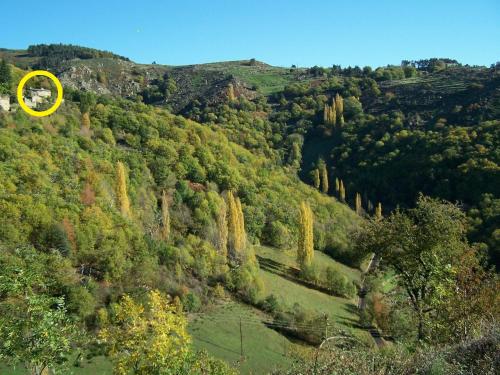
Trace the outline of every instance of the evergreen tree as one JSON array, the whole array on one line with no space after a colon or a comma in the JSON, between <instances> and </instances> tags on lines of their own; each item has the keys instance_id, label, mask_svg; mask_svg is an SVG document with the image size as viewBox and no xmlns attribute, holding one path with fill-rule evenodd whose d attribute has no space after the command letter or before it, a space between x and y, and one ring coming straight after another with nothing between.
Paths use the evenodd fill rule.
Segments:
<instances>
[{"instance_id":1,"label":"evergreen tree","mask_svg":"<svg viewBox=\"0 0 500 375\"><path fill-rule=\"evenodd\" d=\"M130 205L129 198L127 192L126 177L126 173L124 165L122 162L117 162L117 193L118 205L122 214L126 217L130 217Z\"/></svg>"},{"instance_id":2,"label":"evergreen tree","mask_svg":"<svg viewBox=\"0 0 500 375\"><path fill-rule=\"evenodd\" d=\"M299 233L297 255L297 259L298 263L302 270L303 270L311 265L314 255L313 222L313 218L312 211L310 207L306 202L302 202L300 207L299 226Z\"/></svg>"},{"instance_id":3,"label":"evergreen tree","mask_svg":"<svg viewBox=\"0 0 500 375\"><path fill-rule=\"evenodd\" d=\"M170 215L168 197L165 191L163 191L162 194L162 201L161 205L162 213L162 219L161 236L164 241L168 241L170 234Z\"/></svg>"}]
</instances>

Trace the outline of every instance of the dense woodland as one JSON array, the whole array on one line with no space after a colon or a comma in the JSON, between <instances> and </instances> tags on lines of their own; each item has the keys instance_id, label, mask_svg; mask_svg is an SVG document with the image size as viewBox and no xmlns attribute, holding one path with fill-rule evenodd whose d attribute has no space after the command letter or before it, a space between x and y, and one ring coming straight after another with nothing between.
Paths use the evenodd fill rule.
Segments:
<instances>
[{"instance_id":1,"label":"dense woodland","mask_svg":"<svg viewBox=\"0 0 500 375\"><path fill-rule=\"evenodd\" d=\"M207 313L211 307L228 298L256 309L269 321L268 327L306 347L290 356L289 365L276 373L311 373L412 374L493 374L498 365L498 277L495 269L500 262L499 79L497 67L467 67L449 59L429 59L380 68L286 68L290 82L269 94L260 94L258 85L249 89L232 73L216 72L224 77L222 90L213 98L198 98L175 110L168 103L182 93L178 72L163 75L133 97L120 97L65 87L65 102L55 115L37 120L20 111L0 112L0 332L0 364L23 365L32 373L41 374L48 369L65 371L95 357L106 356L116 374L233 374L238 368L194 347L187 329L193 316ZM367 307L357 312L356 329L377 329L391 345L378 351L352 333L334 326L334 333L347 341L319 354L315 349L326 337L325 317L305 304L287 305L267 290L262 276L263 258L256 252L262 245L281 255L292 250L297 267L293 281L322 294L354 301L359 293ZM64 45L39 45L27 49L34 63L59 69L50 59L125 59L107 52ZM318 251L360 273L374 256L380 266L359 280L351 280L344 271L315 261ZM14 60L0 63L0 93L12 94L22 72ZM253 60L244 64L250 69L261 66ZM345 358L339 371L338 356Z\"/></svg>"}]
</instances>

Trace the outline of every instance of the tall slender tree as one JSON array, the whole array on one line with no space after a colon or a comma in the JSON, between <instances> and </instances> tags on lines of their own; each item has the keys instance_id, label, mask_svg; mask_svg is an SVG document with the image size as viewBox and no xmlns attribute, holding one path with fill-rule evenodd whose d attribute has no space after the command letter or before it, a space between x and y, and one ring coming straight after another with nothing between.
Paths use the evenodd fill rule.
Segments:
<instances>
[{"instance_id":1,"label":"tall slender tree","mask_svg":"<svg viewBox=\"0 0 500 375\"><path fill-rule=\"evenodd\" d=\"M162 212L162 217L161 236L164 241L168 241L170 236L170 214L168 197L165 191L163 191L162 194L162 202L161 206Z\"/></svg>"},{"instance_id":2,"label":"tall slender tree","mask_svg":"<svg viewBox=\"0 0 500 375\"><path fill-rule=\"evenodd\" d=\"M246 242L246 236L244 227L244 223L243 214L241 208L241 203L238 198L235 198L232 191L228 191L227 194L228 222L228 239L229 247L232 253L231 255L234 257L240 257L242 252L245 248Z\"/></svg>"},{"instance_id":3,"label":"tall slender tree","mask_svg":"<svg viewBox=\"0 0 500 375\"><path fill-rule=\"evenodd\" d=\"M375 218L378 220L382 219L383 215L382 217L382 204L379 202L376 207L375 214Z\"/></svg>"},{"instance_id":4,"label":"tall slender tree","mask_svg":"<svg viewBox=\"0 0 500 375\"><path fill-rule=\"evenodd\" d=\"M299 233L297 255L297 260L302 270L303 270L311 265L314 255L313 223L313 216L312 211L308 203L302 202L300 207L299 226Z\"/></svg>"},{"instance_id":5,"label":"tall slender tree","mask_svg":"<svg viewBox=\"0 0 500 375\"><path fill-rule=\"evenodd\" d=\"M329 182L327 168L325 161L324 163L321 163L321 184L322 192L326 194L328 193L329 189Z\"/></svg>"},{"instance_id":6,"label":"tall slender tree","mask_svg":"<svg viewBox=\"0 0 500 375\"><path fill-rule=\"evenodd\" d=\"M344 105L342 96L337 93L335 97L336 116L338 120L340 126L342 126L344 123L344 119L343 115Z\"/></svg>"},{"instance_id":7,"label":"tall slender tree","mask_svg":"<svg viewBox=\"0 0 500 375\"><path fill-rule=\"evenodd\" d=\"M360 193L356 193L355 204L356 212L359 216L362 212L362 201Z\"/></svg>"},{"instance_id":8,"label":"tall slender tree","mask_svg":"<svg viewBox=\"0 0 500 375\"><path fill-rule=\"evenodd\" d=\"M219 210L217 216L217 247L221 255L226 259L227 257L228 235L227 209L226 202L222 199L219 206Z\"/></svg>"},{"instance_id":9,"label":"tall slender tree","mask_svg":"<svg viewBox=\"0 0 500 375\"><path fill-rule=\"evenodd\" d=\"M342 202L345 202L346 196L345 188L342 180L340 180L339 193L339 197Z\"/></svg>"},{"instance_id":10,"label":"tall slender tree","mask_svg":"<svg viewBox=\"0 0 500 375\"><path fill-rule=\"evenodd\" d=\"M320 188L320 172L318 168L316 168L312 171L313 185L316 189L318 189Z\"/></svg>"},{"instance_id":11,"label":"tall slender tree","mask_svg":"<svg viewBox=\"0 0 500 375\"><path fill-rule=\"evenodd\" d=\"M128 217L130 216L130 203L127 191L126 177L126 173L124 165L122 162L117 162L117 192L118 205L123 216Z\"/></svg>"}]
</instances>

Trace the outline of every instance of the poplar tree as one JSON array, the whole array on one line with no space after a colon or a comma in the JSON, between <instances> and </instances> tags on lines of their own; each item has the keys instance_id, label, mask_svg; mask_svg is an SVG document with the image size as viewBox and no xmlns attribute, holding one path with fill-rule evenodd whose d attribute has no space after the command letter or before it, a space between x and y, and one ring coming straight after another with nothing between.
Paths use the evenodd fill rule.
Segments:
<instances>
[{"instance_id":1,"label":"poplar tree","mask_svg":"<svg viewBox=\"0 0 500 375\"><path fill-rule=\"evenodd\" d=\"M123 216L128 217L130 216L130 203L129 198L127 192L126 177L126 173L124 165L122 162L117 162L117 193L118 205Z\"/></svg>"},{"instance_id":2,"label":"poplar tree","mask_svg":"<svg viewBox=\"0 0 500 375\"><path fill-rule=\"evenodd\" d=\"M165 191L163 191L162 194L162 201L161 205L162 213L162 217L161 238L165 241L169 240L170 233L170 217L169 206L168 197Z\"/></svg>"},{"instance_id":3,"label":"poplar tree","mask_svg":"<svg viewBox=\"0 0 500 375\"><path fill-rule=\"evenodd\" d=\"M297 261L302 270L303 270L311 265L314 255L313 223L313 218L312 211L310 207L306 202L302 202L300 207L299 226L299 233L297 253Z\"/></svg>"},{"instance_id":4,"label":"poplar tree","mask_svg":"<svg viewBox=\"0 0 500 375\"><path fill-rule=\"evenodd\" d=\"M343 111L344 107L343 98L337 93L335 97L336 116L338 120L340 126L342 126L344 123Z\"/></svg>"},{"instance_id":5,"label":"poplar tree","mask_svg":"<svg viewBox=\"0 0 500 375\"><path fill-rule=\"evenodd\" d=\"M344 202L345 202L345 199L346 195L344 185L342 180L340 180L339 195L341 201Z\"/></svg>"},{"instance_id":6,"label":"poplar tree","mask_svg":"<svg viewBox=\"0 0 500 375\"><path fill-rule=\"evenodd\" d=\"M234 87L232 83L231 82L228 86L227 91L227 96L230 102L231 100L231 102L235 101Z\"/></svg>"},{"instance_id":7,"label":"poplar tree","mask_svg":"<svg viewBox=\"0 0 500 375\"><path fill-rule=\"evenodd\" d=\"M356 193L355 204L356 209L356 213L360 215L362 210L362 202L360 193Z\"/></svg>"},{"instance_id":8,"label":"poplar tree","mask_svg":"<svg viewBox=\"0 0 500 375\"><path fill-rule=\"evenodd\" d=\"M313 184L316 189L319 189L320 187L320 173L318 168L317 168L313 170Z\"/></svg>"},{"instance_id":9,"label":"poplar tree","mask_svg":"<svg viewBox=\"0 0 500 375\"><path fill-rule=\"evenodd\" d=\"M379 202L376 207L375 213L375 217L377 220L381 220L382 218L382 204Z\"/></svg>"},{"instance_id":10,"label":"poplar tree","mask_svg":"<svg viewBox=\"0 0 500 375\"><path fill-rule=\"evenodd\" d=\"M322 192L326 194L327 192L328 194L329 186L328 175L326 163L323 162L321 165L321 182Z\"/></svg>"},{"instance_id":11,"label":"poplar tree","mask_svg":"<svg viewBox=\"0 0 500 375\"><path fill-rule=\"evenodd\" d=\"M244 217L241 202L238 196L237 198L236 196L235 201L237 209L238 219L238 227L239 239L240 243L239 244L239 249L244 250L246 246L246 234L244 222Z\"/></svg>"},{"instance_id":12,"label":"poplar tree","mask_svg":"<svg viewBox=\"0 0 500 375\"><path fill-rule=\"evenodd\" d=\"M90 120L90 116L88 112L84 112L82 115L82 129L87 130L89 130L91 125Z\"/></svg>"},{"instance_id":13,"label":"poplar tree","mask_svg":"<svg viewBox=\"0 0 500 375\"><path fill-rule=\"evenodd\" d=\"M217 247L221 255L226 259L227 257L228 233L227 211L227 207L225 202L222 199L221 201L217 217L217 229L218 233L217 238Z\"/></svg>"},{"instance_id":14,"label":"poplar tree","mask_svg":"<svg viewBox=\"0 0 500 375\"><path fill-rule=\"evenodd\" d=\"M228 222L228 242L231 249L233 253L232 255L236 255L241 254L245 247L246 241L246 237L244 227L244 223L243 214L241 208L241 204L239 198L235 198L233 192L229 191L227 194Z\"/></svg>"},{"instance_id":15,"label":"poplar tree","mask_svg":"<svg viewBox=\"0 0 500 375\"><path fill-rule=\"evenodd\" d=\"M340 190L340 188L339 180L337 177L335 180L335 189L338 194Z\"/></svg>"}]
</instances>

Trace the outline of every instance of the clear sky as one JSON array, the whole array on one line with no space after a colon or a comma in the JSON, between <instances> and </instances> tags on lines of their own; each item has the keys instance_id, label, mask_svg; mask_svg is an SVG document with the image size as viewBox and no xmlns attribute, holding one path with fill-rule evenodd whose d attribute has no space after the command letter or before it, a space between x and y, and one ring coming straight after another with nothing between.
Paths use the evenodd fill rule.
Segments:
<instances>
[{"instance_id":1,"label":"clear sky","mask_svg":"<svg viewBox=\"0 0 500 375\"><path fill-rule=\"evenodd\" d=\"M500 60L500 0L419 0L407 1L385 0L329 0L208 0L204 1L188 0L139 0L86 0L42 1L22 0L1 4L0 47L22 49L31 44L46 43L70 43L108 50L128 57L137 62L175 65L254 58L275 65L288 66L295 64L299 66L364 65L378 66L399 63L403 59L416 59L434 57L451 57L468 64L488 65Z\"/></svg>"}]
</instances>

